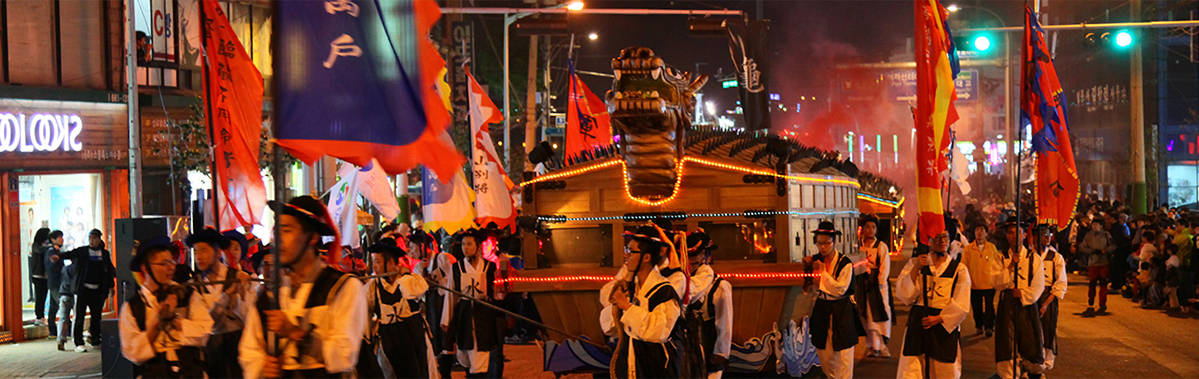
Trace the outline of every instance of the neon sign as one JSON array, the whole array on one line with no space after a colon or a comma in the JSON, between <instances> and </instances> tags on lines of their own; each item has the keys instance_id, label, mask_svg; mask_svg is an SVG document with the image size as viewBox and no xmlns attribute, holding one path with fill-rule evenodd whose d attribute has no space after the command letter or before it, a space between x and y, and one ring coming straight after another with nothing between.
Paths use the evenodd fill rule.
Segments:
<instances>
[{"instance_id":1,"label":"neon sign","mask_svg":"<svg viewBox=\"0 0 1199 379\"><path fill-rule=\"evenodd\" d=\"M65 151L82 151L83 144L77 140L83 128L82 119L76 114L58 114L36 113L28 116L23 113L0 113L0 152L48 152L60 150Z\"/></svg>"}]
</instances>

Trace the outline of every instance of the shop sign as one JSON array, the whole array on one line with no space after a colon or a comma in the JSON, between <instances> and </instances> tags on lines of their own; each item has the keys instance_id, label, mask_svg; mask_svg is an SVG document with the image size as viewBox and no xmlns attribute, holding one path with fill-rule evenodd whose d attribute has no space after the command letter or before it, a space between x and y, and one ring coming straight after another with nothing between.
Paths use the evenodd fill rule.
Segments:
<instances>
[{"instance_id":1,"label":"shop sign","mask_svg":"<svg viewBox=\"0 0 1199 379\"><path fill-rule=\"evenodd\" d=\"M65 151L82 151L83 145L78 139L83 127L82 119L76 114L33 113L28 115L24 113L0 113L0 152L48 152L60 150Z\"/></svg>"}]
</instances>

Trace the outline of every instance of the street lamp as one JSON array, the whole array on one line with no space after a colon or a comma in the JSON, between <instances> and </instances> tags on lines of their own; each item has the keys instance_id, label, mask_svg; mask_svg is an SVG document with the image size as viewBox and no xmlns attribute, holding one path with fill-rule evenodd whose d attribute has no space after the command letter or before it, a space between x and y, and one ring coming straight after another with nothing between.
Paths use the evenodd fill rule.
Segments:
<instances>
[{"instance_id":1,"label":"street lamp","mask_svg":"<svg viewBox=\"0 0 1199 379\"><path fill-rule=\"evenodd\" d=\"M583 10L585 6L583 1L581 1L575 0L577 1L572 1L568 3L567 2L566 8L571 11L575 12Z\"/></svg>"},{"instance_id":2,"label":"street lamp","mask_svg":"<svg viewBox=\"0 0 1199 379\"><path fill-rule=\"evenodd\" d=\"M594 32L593 32L588 35L589 40L594 41L598 39L598 34Z\"/></svg>"}]
</instances>

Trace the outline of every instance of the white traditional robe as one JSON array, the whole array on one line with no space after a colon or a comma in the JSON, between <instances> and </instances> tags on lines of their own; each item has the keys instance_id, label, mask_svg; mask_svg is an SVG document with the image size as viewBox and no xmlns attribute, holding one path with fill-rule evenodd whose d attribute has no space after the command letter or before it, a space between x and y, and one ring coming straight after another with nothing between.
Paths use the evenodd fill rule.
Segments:
<instances>
[{"instance_id":1,"label":"white traditional robe","mask_svg":"<svg viewBox=\"0 0 1199 379\"><path fill-rule=\"evenodd\" d=\"M323 364L303 355L299 362L295 358L298 354L296 344L284 338L280 338L280 345L284 347L281 370L301 370L323 368L332 373L349 372L354 369L358 359L362 335L367 323L367 312L364 285L360 280L353 278L347 279L333 297L332 302L311 312L304 308L314 283L303 283L293 294L289 276L283 276L280 282L280 307L293 325L299 325L298 318L304 317L319 326L312 332L320 341ZM256 307L250 305L242 338L239 347L239 357L245 378L261 378L267 355L262 322ZM248 300L249 304L255 304L257 296L255 292Z\"/></svg>"},{"instance_id":2,"label":"white traditional robe","mask_svg":"<svg viewBox=\"0 0 1199 379\"><path fill-rule=\"evenodd\" d=\"M932 275L927 278L930 286L928 307L941 309L942 323L932 328L942 328L947 332L952 333L960 328L961 323L965 320L971 307L970 300L971 279L964 264L958 264L956 268L956 284L953 278L941 278L953 259L948 257L940 264L930 266ZM924 305L924 280L919 273L915 280L910 276L916 262L913 258L905 266L899 275L897 286L896 298L906 305ZM924 356L903 356L901 347L897 377L899 379L917 379L924 378ZM928 360L932 367L929 373L931 378L946 379L961 377L961 350L959 342L957 350L957 359L953 363L942 362L932 359Z\"/></svg>"},{"instance_id":3,"label":"white traditional robe","mask_svg":"<svg viewBox=\"0 0 1199 379\"><path fill-rule=\"evenodd\" d=\"M891 320L877 322L873 321L872 314L869 303L866 304L866 312L860 316L863 320L863 324L867 332L866 344L869 349L880 350L888 349L883 338L890 338L892 323L894 317L890 305L890 298L889 278L891 267L890 252L887 244L880 241L877 248L872 247L873 244L860 246L860 249L865 256L867 273L874 269L878 269L878 290L882 295L885 312L891 316Z\"/></svg>"},{"instance_id":4,"label":"white traditional robe","mask_svg":"<svg viewBox=\"0 0 1199 379\"><path fill-rule=\"evenodd\" d=\"M1045 281L1043 259L1039 254L1034 254L1032 258L1028 260L1028 250L1021 246L1020 253L1021 259L1016 271L1019 276L1019 283L1013 283L1013 271L1010 266L1012 261L1011 250L1007 250L1008 257L1001 256L996 262L992 279L997 295L1001 296L1002 292L1015 286L1020 291L1020 301L1023 306L1036 305L1045 288ZM1009 360L996 362L998 376L1003 379L1013 379L1013 362ZM1021 360L1021 365L1031 372L1036 373L1041 371L1040 365L1028 363ZM1028 275L1028 265L1031 265L1032 278L1030 283Z\"/></svg>"},{"instance_id":5,"label":"white traditional robe","mask_svg":"<svg viewBox=\"0 0 1199 379\"><path fill-rule=\"evenodd\" d=\"M722 280L719 287L715 289L712 300L715 313L716 341L712 351L707 353L722 356L727 360L730 353L733 323L733 305L731 284L726 280ZM703 303L702 307L706 312L708 295L716 279L716 275L710 265L702 265L697 269L695 274L691 276L691 304ZM708 373L708 379L718 379L722 377L723 371Z\"/></svg>"},{"instance_id":6,"label":"white traditional robe","mask_svg":"<svg viewBox=\"0 0 1199 379\"><path fill-rule=\"evenodd\" d=\"M622 331L631 338L651 343L665 343L670 341L674 327L681 314L681 309L678 303L673 301L663 303L651 309L647 306L650 302L651 291L660 283L669 281L660 274L656 266L643 283L638 284L636 297L630 299L630 303L643 305L633 305L617 318L620 308L614 304L609 304L605 306L600 315L601 329L610 336L619 336ZM637 378L636 365L637 354L633 344L629 344L628 355L628 378ZM624 285L623 282L614 281L609 286L605 286L609 291L616 285Z\"/></svg>"},{"instance_id":7,"label":"white traditional robe","mask_svg":"<svg viewBox=\"0 0 1199 379\"><path fill-rule=\"evenodd\" d=\"M179 328L171 327L158 333L157 337L151 342L147 331L139 327L136 319L132 313L129 301L124 303L119 314L119 327L122 355L134 364L141 365L150 360L160 353L165 353L168 361L176 361L175 350L186 346L204 348L212 332L213 322L207 309L197 294L193 294L187 304L178 304L179 307L187 306L187 316L179 319ZM159 305L155 295L143 285L138 293L145 302L144 322L148 330L159 316Z\"/></svg>"}]
</instances>

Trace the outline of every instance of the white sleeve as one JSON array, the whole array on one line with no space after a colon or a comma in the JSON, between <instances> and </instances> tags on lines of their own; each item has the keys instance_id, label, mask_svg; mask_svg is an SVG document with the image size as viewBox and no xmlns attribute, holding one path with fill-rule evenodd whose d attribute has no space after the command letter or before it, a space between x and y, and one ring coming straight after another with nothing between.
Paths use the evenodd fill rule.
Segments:
<instances>
[{"instance_id":1,"label":"white sleeve","mask_svg":"<svg viewBox=\"0 0 1199 379\"><path fill-rule=\"evenodd\" d=\"M238 360L241 365L245 379L261 378L265 366L266 352L260 316L255 305L257 298L256 291L247 295L245 324L238 348Z\"/></svg>"},{"instance_id":2,"label":"white sleeve","mask_svg":"<svg viewBox=\"0 0 1199 379\"><path fill-rule=\"evenodd\" d=\"M212 332L214 323L209 312L198 293L193 293L190 297L188 308L188 317L180 319L179 341L181 345L203 347L207 344L208 339Z\"/></svg>"},{"instance_id":3,"label":"white sleeve","mask_svg":"<svg viewBox=\"0 0 1199 379\"><path fill-rule=\"evenodd\" d=\"M1054 262L1057 272L1057 280L1051 284L1051 293L1059 299L1064 299L1068 285L1068 280L1066 272L1066 265L1063 256L1060 254L1055 254Z\"/></svg>"},{"instance_id":4,"label":"white sleeve","mask_svg":"<svg viewBox=\"0 0 1199 379\"><path fill-rule=\"evenodd\" d=\"M953 290L954 294L951 300L942 311L940 315L942 318L942 325L948 333L952 333L955 329L959 328L962 322L966 319L971 307L970 297L971 285L971 280L968 271L964 265L958 265L956 274L958 279Z\"/></svg>"},{"instance_id":5,"label":"white sleeve","mask_svg":"<svg viewBox=\"0 0 1199 379\"><path fill-rule=\"evenodd\" d=\"M907 262L897 278L896 299L905 305L914 305L921 293L918 285L911 276L911 272L914 268L916 260L912 259Z\"/></svg>"},{"instance_id":6,"label":"white sleeve","mask_svg":"<svg viewBox=\"0 0 1199 379\"><path fill-rule=\"evenodd\" d=\"M732 291L731 284L727 281L721 281L719 289L714 297L716 325L716 341L713 353L727 359L730 353L734 315L733 310Z\"/></svg>"},{"instance_id":7,"label":"white sleeve","mask_svg":"<svg viewBox=\"0 0 1199 379\"><path fill-rule=\"evenodd\" d=\"M889 284L889 278L891 267L890 253L888 245L884 243L880 243L878 254L878 264L879 272L878 279L880 288L886 288Z\"/></svg>"},{"instance_id":8,"label":"white sleeve","mask_svg":"<svg viewBox=\"0 0 1199 379\"><path fill-rule=\"evenodd\" d=\"M620 319L630 337L643 341L653 343L663 343L669 340L675 324L681 313L678 301L667 301L655 307L651 310L644 306L635 305L626 310Z\"/></svg>"},{"instance_id":9,"label":"white sleeve","mask_svg":"<svg viewBox=\"0 0 1199 379\"><path fill-rule=\"evenodd\" d=\"M997 254L997 258L992 264L992 283L995 290L1001 291L1006 289L1013 288L1013 274L1010 267L1011 262L1011 258L1006 258L1001 254Z\"/></svg>"},{"instance_id":10,"label":"white sleeve","mask_svg":"<svg viewBox=\"0 0 1199 379\"><path fill-rule=\"evenodd\" d=\"M1032 285L1020 285L1022 296L1022 304L1026 306L1036 304L1046 287L1044 269L1043 259L1034 253L1031 262L1024 262L1023 266L1031 263L1032 269Z\"/></svg>"},{"instance_id":11,"label":"white sleeve","mask_svg":"<svg viewBox=\"0 0 1199 379\"><path fill-rule=\"evenodd\" d=\"M155 352L146 332L138 327L136 320L131 313L130 305L127 301L122 307L119 316L119 330L122 355L131 362L139 365L155 357ZM148 319L145 324L149 327L153 327Z\"/></svg>"},{"instance_id":12,"label":"white sleeve","mask_svg":"<svg viewBox=\"0 0 1199 379\"><path fill-rule=\"evenodd\" d=\"M399 281L399 287L401 290L404 299L410 300L418 298L426 293L429 288L428 282L418 275L408 274L400 276Z\"/></svg>"},{"instance_id":13,"label":"white sleeve","mask_svg":"<svg viewBox=\"0 0 1199 379\"><path fill-rule=\"evenodd\" d=\"M833 297L840 297L846 292L851 282L853 271L852 266L844 268L835 278L829 271L830 267L826 267L820 274L819 290L828 294ZM833 262L832 270L836 270L835 266L839 263L839 259Z\"/></svg>"},{"instance_id":14,"label":"white sleeve","mask_svg":"<svg viewBox=\"0 0 1199 379\"><path fill-rule=\"evenodd\" d=\"M601 328L606 335L613 337L619 336L620 331L618 327L618 319L615 314L620 311L617 306L611 304L606 306L601 310L599 320Z\"/></svg>"},{"instance_id":15,"label":"white sleeve","mask_svg":"<svg viewBox=\"0 0 1199 379\"><path fill-rule=\"evenodd\" d=\"M444 290L439 289L443 294L441 318L440 323L442 327L448 328L449 324L453 317L453 309L457 299L457 295ZM457 268L449 265L448 262L441 262L446 265L439 264L438 271L442 272L442 277L441 282L443 287L456 289L452 274ZM447 266L450 269L446 270Z\"/></svg>"},{"instance_id":16,"label":"white sleeve","mask_svg":"<svg viewBox=\"0 0 1199 379\"><path fill-rule=\"evenodd\" d=\"M312 331L322 344L322 351L326 370L331 373L338 373L349 372L356 366L367 316L364 287L361 281L355 278L350 278L345 281L335 297L329 308L326 318L326 325L321 325Z\"/></svg>"}]
</instances>

